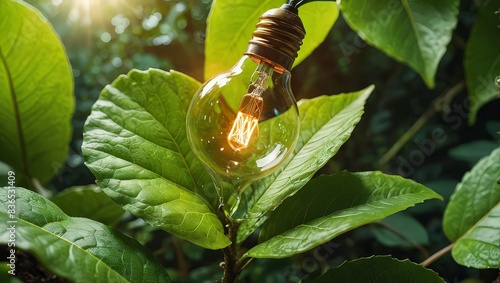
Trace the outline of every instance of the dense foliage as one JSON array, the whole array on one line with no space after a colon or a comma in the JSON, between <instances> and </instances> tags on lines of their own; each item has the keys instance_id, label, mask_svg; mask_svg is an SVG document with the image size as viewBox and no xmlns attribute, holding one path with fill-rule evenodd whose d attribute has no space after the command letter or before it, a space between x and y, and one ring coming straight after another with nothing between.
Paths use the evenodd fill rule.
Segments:
<instances>
[{"instance_id":1,"label":"dense foliage","mask_svg":"<svg viewBox=\"0 0 500 283\"><path fill-rule=\"evenodd\" d=\"M281 170L252 184L244 193L244 208L252 217L236 224L219 213L212 181L186 142L185 116L189 101L201 82L233 65L241 54L261 13L280 5L285 1L273 0L251 2L240 0L138 1L60 1L36 0L24 2L0 0L0 167L1 182L0 233L3 261L10 253L8 221L15 218L18 278L33 283L48 277L97 282L212 282L221 278L228 283L238 277L241 282L460 282L490 282L497 278L500 265L500 168L498 94L494 78L500 74L500 14L498 1L384 1L350 0L306 3L299 10L308 34L292 71L294 91L302 118L301 135L296 150ZM9 203L15 185L15 214ZM2 270L2 282L15 279Z\"/></svg>"}]
</instances>

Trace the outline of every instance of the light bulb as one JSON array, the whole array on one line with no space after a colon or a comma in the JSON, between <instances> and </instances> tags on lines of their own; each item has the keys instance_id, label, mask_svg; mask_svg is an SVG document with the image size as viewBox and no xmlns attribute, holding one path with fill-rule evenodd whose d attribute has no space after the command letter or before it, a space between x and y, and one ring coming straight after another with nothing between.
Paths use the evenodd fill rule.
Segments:
<instances>
[{"instance_id":1,"label":"light bulb","mask_svg":"<svg viewBox=\"0 0 500 283\"><path fill-rule=\"evenodd\" d=\"M210 173L227 216L237 220L245 217L238 208L241 193L249 184L274 172L292 153L298 140L299 130L299 112L290 85L290 70L305 33L296 11L284 4L282 8L270 10L261 17L247 50L239 61L229 70L220 74L204 83L194 95L187 113L187 132L190 145L192 149Z\"/></svg>"}]
</instances>

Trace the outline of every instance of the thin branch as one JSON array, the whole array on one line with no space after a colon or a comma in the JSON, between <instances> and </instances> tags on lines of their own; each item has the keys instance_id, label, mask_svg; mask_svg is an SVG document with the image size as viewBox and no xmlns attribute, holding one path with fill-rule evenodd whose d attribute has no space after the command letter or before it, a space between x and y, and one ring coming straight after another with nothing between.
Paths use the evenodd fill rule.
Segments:
<instances>
[{"instance_id":1,"label":"thin branch","mask_svg":"<svg viewBox=\"0 0 500 283\"><path fill-rule=\"evenodd\" d=\"M430 107L427 109L404 135L400 137L386 153L382 157L379 161L380 164L383 165L387 163L396 156L399 152L411 139L415 135L426 125L435 114L446 109L448 109L448 105L454 96L461 92L465 87L464 81L460 81L455 85L433 100Z\"/></svg>"},{"instance_id":2,"label":"thin branch","mask_svg":"<svg viewBox=\"0 0 500 283\"><path fill-rule=\"evenodd\" d=\"M165 246L163 246L158 249L154 250L152 253L155 258L160 256L168 251L169 251L169 247Z\"/></svg>"},{"instance_id":3,"label":"thin branch","mask_svg":"<svg viewBox=\"0 0 500 283\"><path fill-rule=\"evenodd\" d=\"M440 258L447 253L454 247L455 243L456 242L451 243L451 244L437 252L432 255L420 264L424 267L427 267L435 261Z\"/></svg>"},{"instance_id":4,"label":"thin branch","mask_svg":"<svg viewBox=\"0 0 500 283\"><path fill-rule=\"evenodd\" d=\"M241 271L247 267L254 259L255 258L241 257L236 263L236 265L237 269ZM247 259L249 260L246 260Z\"/></svg>"},{"instance_id":5,"label":"thin branch","mask_svg":"<svg viewBox=\"0 0 500 283\"><path fill-rule=\"evenodd\" d=\"M182 244L183 240L174 236L173 240L174 252L176 254L177 262L177 266L181 276L184 280L189 278L189 266L188 264L182 248Z\"/></svg>"}]
</instances>

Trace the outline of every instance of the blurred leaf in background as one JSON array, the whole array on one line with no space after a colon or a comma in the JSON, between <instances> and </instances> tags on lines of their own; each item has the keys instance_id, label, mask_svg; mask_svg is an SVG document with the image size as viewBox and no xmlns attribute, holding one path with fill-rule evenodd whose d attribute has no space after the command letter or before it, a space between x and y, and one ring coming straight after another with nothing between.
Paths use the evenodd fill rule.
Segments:
<instances>
[{"instance_id":1,"label":"blurred leaf in background","mask_svg":"<svg viewBox=\"0 0 500 283\"><path fill-rule=\"evenodd\" d=\"M60 170L68 152L68 146L71 136L71 130L70 119L74 109L73 82L70 65L63 46L58 36L46 18L30 5L22 2L12 1L3 1L0 13L0 102L0 123L2 127L0 134L0 160L11 166L16 172L18 184L24 184L31 189L40 187L39 183L44 183L48 181ZM8 179L2 179L1 184Z\"/></svg>"}]
</instances>

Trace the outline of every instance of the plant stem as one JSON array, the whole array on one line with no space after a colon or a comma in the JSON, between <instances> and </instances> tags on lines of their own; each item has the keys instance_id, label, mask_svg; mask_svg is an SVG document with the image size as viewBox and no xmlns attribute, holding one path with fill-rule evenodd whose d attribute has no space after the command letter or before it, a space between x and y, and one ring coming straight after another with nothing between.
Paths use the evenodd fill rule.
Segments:
<instances>
[{"instance_id":1,"label":"plant stem","mask_svg":"<svg viewBox=\"0 0 500 283\"><path fill-rule=\"evenodd\" d=\"M233 222L227 219L227 226L226 224L228 238L233 242L227 247L222 250L224 255L224 261L222 265L224 271L222 279L222 283L234 283L236 282L241 271L241 267L238 263L238 246L236 243L236 236L238 227L238 223Z\"/></svg>"},{"instance_id":2,"label":"plant stem","mask_svg":"<svg viewBox=\"0 0 500 283\"><path fill-rule=\"evenodd\" d=\"M420 264L424 267L426 267L428 266L438 259L442 257L443 255L447 253L452 249L455 244L455 242L454 242L437 252L432 255Z\"/></svg>"},{"instance_id":3,"label":"plant stem","mask_svg":"<svg viewBox=\"0 0 500 283\"><path fill-rule=\"evenodd\" d=\"M385 164L395 157L398 152L410 141L413 136L417 134L420 129L424 127L435 114L443 110L448 108L448 105L452 98L462 91L464 89L465 85L464 81L460 81L455 85L433 100L430 107L426 110L405 134L398 139L393 145L382 157L379 161L381 165Z\"/></svg>"}]
</instances>

